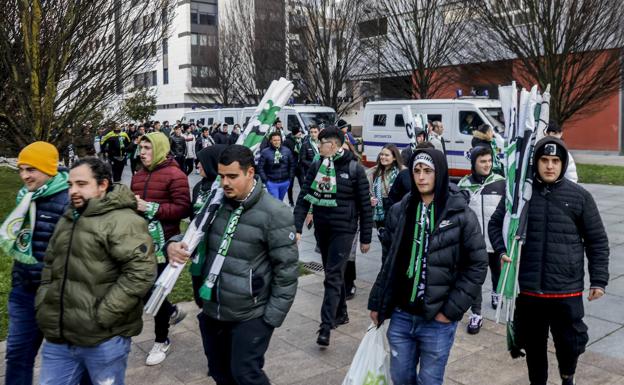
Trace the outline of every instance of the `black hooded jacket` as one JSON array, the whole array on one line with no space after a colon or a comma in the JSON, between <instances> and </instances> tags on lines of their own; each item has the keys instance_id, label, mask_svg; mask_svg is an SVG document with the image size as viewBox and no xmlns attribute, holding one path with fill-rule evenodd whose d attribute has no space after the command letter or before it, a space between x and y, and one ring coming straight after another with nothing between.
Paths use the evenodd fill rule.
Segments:
<instances>
[{"instance_id":1,"label":"black hooded jacket","mask_svg":"<svg viewBox=\"0 0 624 385\"><path fill-rule=\"evenodd\" d=\"M350 172L350 163L358 160L350 151L345 151L343 156L335 161L337 191L336 195L337 207L313 206L314 226L328 226L336 233L356 233L359 219L360 231L360 243L365 244L371 243L373 222L372 215L372 207L370 203L369 184L363 166L356 164L354 176ZM303 224L311 204L303 198L308 194L321 163L320 161L312 164L306 176L304 184L298 198L296 207L294 211L295 219L295 226L298 233L302 232Z\"/></svg>"},{"instance_id":2,"label":"black hooded jacket","mask_svg":"<svg viewBox=\"0 0 624 385\"><path fill-rule=\"evenodd\" d=\"M485 244L476 216L468 207L466 195L458 190L455 185L449 186L447 161L443 153L434 149L419 149L412 155L408 169L413 170L414 157L424 151L433 158L435 166L436 182L434 196L435 215L433 232L429 239L426 270L426 285L421 314L426 320L431 320L440 312L452 321L458 321L472 304L480 291L486 276L488 260ZM404 238L411 238L409 227L413 232L415 216L414 212L421 197L412 178L412 191L392 207L386 217L386 232L382 240L390 252L382 262L382 267L370 294L368 306L370 310L377 311L380 323L391 316L403 295L395 292L401 286L395 283L400 280L399 274L406 274L405 270L401 268L410 258L409 250L405 246Z\"/></svg>"},{"instance_id":3,"label":"black hooded jacket","mask_svg":"<svg viewBox=\"0 0 624 385\"><path fill-rule=\"evenodd\" d=\"M537 174L534 178L531 198L528 204L526 240L520 257L519 282L521 292L539 295L580 293L584 288L584 255L587 255L591 287L605 288L608 282L609 246L607 236L598 209L592 196L583 187L564 178L568 160L568 153L566 149L562 153L562 172L554 183L548 184L541 181ZM488 228L490 239L496 253L507 253L502 230L505 213L505 203L503 198L492 216ZM548 136L537 143L535 149L534 165L538 163L538 157L545 145L551 143L565 148L564 142Z\"/></svg>"},{"instance_id":4,"label":"black hooded jacket","mask_svg":"<svg viewBox=\"0 0 624 385\"><path fill-rule=\"evenodd\" d=\"M192 193L192 202L196 201L200 191L207 191L211 189L212 184L218 175L218 162L221 154L228 145L216 144L201 150L197 153L197 157L206 175L203 179L194 186Z\"/></svg>"}]
</instances>

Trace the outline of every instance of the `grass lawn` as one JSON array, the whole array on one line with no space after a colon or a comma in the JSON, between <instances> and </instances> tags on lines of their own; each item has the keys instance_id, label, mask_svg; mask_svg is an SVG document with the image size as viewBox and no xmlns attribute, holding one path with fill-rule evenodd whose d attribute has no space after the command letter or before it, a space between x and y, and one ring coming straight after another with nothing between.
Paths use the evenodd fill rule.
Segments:
<instances>
[{"instance_id":1,"label":"grass lawn","mask_svg":"<svg viewBox=\"0 0 624 385\"><path fill-rule=\"evenodd\" d=\"M4 167L0 167L0 222L5 218L15 206L15 200L17 191L23 186L19 178L17 172ZM0 340L5 340L8 329L8 314L7 310L8 296L11 286L11 279L12 259L0 252Z\"/></svg>"},{"instance_id":2,"label":"grass lawn","mask_svg":"<svg viewBox=\"0 0 624 385\"><path fill-rule=\"evenodd\" d=\"M579 182L586 183L612 185L624 185L624 167L616 166L593 165L585 164L577 164L577 170L579 177Z\"/></svg>"}]
</instances>

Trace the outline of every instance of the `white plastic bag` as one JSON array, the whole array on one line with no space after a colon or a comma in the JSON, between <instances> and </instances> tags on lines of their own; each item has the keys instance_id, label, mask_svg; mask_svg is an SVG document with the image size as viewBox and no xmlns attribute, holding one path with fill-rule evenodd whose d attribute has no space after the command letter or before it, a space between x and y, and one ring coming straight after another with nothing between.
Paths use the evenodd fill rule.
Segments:
<instances>
[{"instance_id":1,"label":"white plastic bag","mask_svg":"<svg viewBox=\"0 0 624 385\"><path fill-rule=\"evenodd\" d=\"M351 365L342 385L391 385L390 370L390 360L389 347L386 335L389 322L387 321L379 328L371 324L366 334L362 340L354 357Z\"/></svg>"}]
</instances>

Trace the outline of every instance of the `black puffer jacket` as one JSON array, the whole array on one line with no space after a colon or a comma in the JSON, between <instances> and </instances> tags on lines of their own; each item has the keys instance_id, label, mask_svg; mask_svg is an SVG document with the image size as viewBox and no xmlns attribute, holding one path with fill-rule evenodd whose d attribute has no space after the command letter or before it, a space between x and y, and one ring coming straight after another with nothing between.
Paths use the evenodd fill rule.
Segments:
<instances>
[{"instance_id":1,"label":"black puffer jacket","mask_svg":"<svg viewBox=\"0 0 624 385\"><path fill-rule=\"evenodd\" d=\"M431 320L440 312L453 321L458 321L472 304L480 291L486 276L488 260L485 244L476 216L468 206L467 195L459 191L454 185L449 189L448 171L443 153L434 149L420 149L414 153L426 152L433 157L436 169L435 211L442 213L436 216L434 230L429 240L426 270L426 285L422 310L424 319ZM410 258L409 254L399 254L401 242L405 234L407 211L414 208L421 198L416 186L412 181L412 192L405 196L402 201L394 205L386 216L386 225L383 241L389 250L369 297L368 309L377 311L380 323L391 316L396 306L397 295L393 293L397 274L405 274L405 271L397 271L398 258ZM413 168L414 154L411 159L409 170Z\"/></svg>"},{"instance_id":2,"label":"black puffer jacket","mask_svg":"<svg viewBox=\"0 0 624 385\"><path fill-rule=\"evenodd\" d=\"M313 164L316 153L311 143L311 138L308 136L303 139L302 146L299 155L299 166L305 176L309 169Z\"/></svg>"},{"instance_id":3,"label":"black puffer jacket","mask_svg":"<svg viewBox=\"0 0 624 385\"><path fill-rule=\"evenodd\" d=\"M389 205L392 205L401 201L405 195L411 191L412 169L405 169L400 171L395 180L388 194Z\"/></svg>"},{"instance_id":4,"label":"black puffer jacket","mask_svg":"<svg viewBox=\"0 0 624 385\"><path fill-rule=\"evenodd\" d=\"M313 211L315 226L330 226L333 231L340 233L356 233L359 219L360 229L360 242L364 244L370 244L372 235L372 208L370 204L369 183L362 165L356 164L354 176L349 174L350 162L357 162L357 158L350 151L345 151L343 156L335 161L337 189L336 199L337 207L314 206ZM295 225L298 233L302 232L303 224L310 207L311 203L303 199L307 194L321 164L320 160L311 166L308 172L295 209Z\"/></svg>"},{"instance_id":5,"label":"black puffer jacket","mask_svg":"<svg viewBox=\"0 0 624 385\"><path fill-rule=\"evenodd\" d=\"M220 131L215 132L212 137L213 137L215 144L220 144L229 145L230 143L230 135L219 130Z\"/></svg>"},{"instance_id":6,"label":"black puffer jacket","mask_svg":"<svg viewBox=\"0 0 624 385\"><path fill-rule=\"evenodd\" d=\"M170 138L171 153L176 157L182 157L186 156L186 142L185 138L181 135L179 136L175 134L173 134Z\"/></svg>"},{"instance_id":7,"label":"black puffer jacket","mask_svg":"<svg viewBox=\"0 0 624 385\"><path fill-rule=\"evenodd\" d=\"M609 278L608 268L609 256L608 239L598 209L592 196L582 187L564 178L567 162L567 151L566 149L561 174L556 182L551 184L542 183L537 175L534 180L532 196L529 203L526 242L523 248L520 261L519 280L520 290L537 294L565 294L582 292L584 288L584 254L587 255L591 287L605 288ZM507 253L503 238L502 227L505 214L505 203L502 199L489 223L488 229L493 248L498 253ZM536 152L546 144L553 143L565 147L562 142L554 138L546 138L536 144Z\"/></svg>"}]
</instances>

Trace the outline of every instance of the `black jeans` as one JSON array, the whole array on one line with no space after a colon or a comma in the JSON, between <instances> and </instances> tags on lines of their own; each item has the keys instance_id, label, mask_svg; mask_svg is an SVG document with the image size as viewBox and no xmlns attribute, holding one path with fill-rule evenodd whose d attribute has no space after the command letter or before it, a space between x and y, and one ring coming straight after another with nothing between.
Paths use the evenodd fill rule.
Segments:
<instances>
[{"instance_id":1,"label":"black jeans","mask_svg":"<svg viewBox=\"0 0 624 385\"><path fill-rule=\"evenodd\" d=\"M215 381L217 385L269 385L270 381L263 370L265 353L268 348L274 328L265 322L262 318L258 318L242 322L225 322L216 320L208 316L204 316L205 334L205 350L208 356L208 363L210 375Z\"/></svg>"},{"instance_id":2,"label":"black jeans","mask_svg":"<svg viewBox=\"0 0 624 385\"><path fill-rule=\"evenodd\" d=\"M122 176L124 167L126 166L126 159L120 160L118 160L113 157L109 156L109 160L112 170L113 178L113 182L117 182L121 181Z\"/></svg>"},{"instance_id":3,"label":"black jeans","mask_svg":"<svg viewBox=\"0 0 624 385\"><path fill-rule=\"evenodd\" d=\"M534 385L546 385L548 376L547 344L549 329L552 334L555 346L560 375L570 376L575 374L578 358L585 350L588 340L587 327L582 320L584 313L582 296L563 298L542 298L520 295L516 300L516 307L514 321L517 342L520 347L525 349L530 383Z\"/></svg>"},{"instance_id":4,"label":"black jeans","mask_svg":"<svg viewBox=\"0 0 624 385\"><path fill-rule=\"evenodd\" d=\"M492 292L496 292L501 272L500 258L497 253L488 253L489 266L491 275L492 288ZM482 304L482 291L479 291L478 295L475 301L471 307L472 314L481 314Z\"/></svg>"},{"instance_id":5,"label":"black jeans","mask_svg":"<svg viewBox=\"0 0 624 385\"><path fill-rule=\"evenodd\" d=\"M174 158L178 164L181 170L184 171L185 169L185 160L186 160L185 156L175 156Z\"/></svg>"},{"instance_id":6,"label":"black jeans","mask_svg":"<svg viewBox=\"0 0 624 385\"><path fill-rule=\"evenodd\" d=\"M321 311L321 327L327 327L332 328L336 326L335 323L336 316L347 312L346 298L346 292L344 279L346 267L355 234L345 233L337 233L329 226L315 226L315 234L317 242L321 252L322 260L325 274L324 283L324 296Z\"/></svg>"},{"instance_id":7,"label":"black jeans","mask_svg":"<svg viewBox=\"0 0 624 385\"><path fill-rule=\"evenodd\" d=\"M194 163L195 159L191 158L187 158L184 162L184 168L183 170L187 176L192 173L192 172L194 168Z\"/></svg>"},{"instance_id":8,"label":"black jeans","mask_svg":"<svg viewBox=\"0 0 624 385\"><path fill-rule=\"evenodd\" d=\"M170 324L170 318L176 308L172 305L166 298L154 318L155 342L163 343L167 341ZM158 275L156 279L160 276L166 267L168 263L157 264ZM144 298L144 303L148 303L147 302L152 293L152 288Z\"/></svg>"},{"instance_id":9,"label":"black jeans","mask_svg":"<svg viewBox=\"0 0 624 385\"><path fill-rule=\"evenodd\" d=\"M304 175L302 170L298 167L297 167L295 171L295 176L290 180L290 184L287 192L288 196L289 204L293 205L296 201L297 200L293 200L293 191L295 177L299 183L300 189L303 187L303 180L305 175Z\"/></svg>"}]
</instances>

